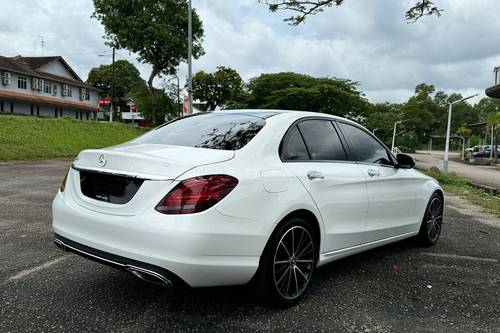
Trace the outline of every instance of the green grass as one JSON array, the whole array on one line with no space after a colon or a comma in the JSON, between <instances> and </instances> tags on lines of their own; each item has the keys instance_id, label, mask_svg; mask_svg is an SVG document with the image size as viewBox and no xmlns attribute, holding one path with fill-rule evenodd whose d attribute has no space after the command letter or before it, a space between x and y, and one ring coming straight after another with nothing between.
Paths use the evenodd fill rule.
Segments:
<instances>
[{"instance_id":1,"label":"green grass","mask_svg":"<svg viewBox=\"0 0 500 333\"><path fill-rule=\"evenodd\" d=\"M447 175L443 174L438 168L434 167L428 170L419 170L422 172L438 180L445 191L459 196L481 207L487 211L494 214L498 217L500 217L500 195L497 194L491 191L480 189L469 184L466 179L463 178L454 173L450 173Z\"/></svg>"},{"instance_id":2,"label":"green grass","mask_svg":"<svg viewBox=\"0 0 500 333\"><path fill-rule=\"evenodd\" d=\"M12 160L43 159L61 157L75 157L82 149L100 148L117 144L127 141L145 132L143 129L134 128L124 124L116 123L111 124L92 121L83 121L57 118L59 119L13 116L0 116L0 161Z\"/></svg>"}]
</instances>

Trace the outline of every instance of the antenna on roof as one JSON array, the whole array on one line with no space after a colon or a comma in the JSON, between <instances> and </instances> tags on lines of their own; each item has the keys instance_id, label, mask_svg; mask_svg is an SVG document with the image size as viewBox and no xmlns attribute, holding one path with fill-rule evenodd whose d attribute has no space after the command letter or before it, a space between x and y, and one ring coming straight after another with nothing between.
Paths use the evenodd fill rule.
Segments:
<instances>
[{"instance_id":1,"label":"antenna on roof","mask_svg":"<svg viewBox=\"0 0 500 333\"><path fill-rule=\"evenodd\" d=\"M40 39L41 47L41 55L44 56L44 49L45 43L45 39L50 39L50 37L41 35L36 36Z\"/></svg>"}]
</instances>

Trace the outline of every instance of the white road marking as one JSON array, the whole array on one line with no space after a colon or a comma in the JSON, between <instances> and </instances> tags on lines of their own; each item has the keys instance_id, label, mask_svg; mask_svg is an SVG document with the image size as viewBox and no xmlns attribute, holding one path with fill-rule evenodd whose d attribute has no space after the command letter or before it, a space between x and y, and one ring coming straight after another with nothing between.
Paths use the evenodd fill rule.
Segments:
<instances>
[{"instance_id":1,"label":"white road marking","mask_svg":"<svg viewBox=\"0 0 500 333\"><path fill-rule=\"evenodd\" d=\"M42 264L36 267L22 271L15 275L9 278L9 281L12 281L20 279L25 277L31 274L47 268L52 266L65 259L66 259L66 256L63 256Z\"/></svg>"},{"instance_id":2,"label":"white road marking","mask_svg":"<svg viewBox=\"0 0 500 333\"><path fill-rule=\"evenodd\" d=\"M423 253L424 255L436 257L447 258L456 259L460 259L476 261L489 262L494 263L498 263L499 261L498 259L488 258L475 257L471 256L467 256L451 254L430 253Z\"/></svg>"}]
</instances>

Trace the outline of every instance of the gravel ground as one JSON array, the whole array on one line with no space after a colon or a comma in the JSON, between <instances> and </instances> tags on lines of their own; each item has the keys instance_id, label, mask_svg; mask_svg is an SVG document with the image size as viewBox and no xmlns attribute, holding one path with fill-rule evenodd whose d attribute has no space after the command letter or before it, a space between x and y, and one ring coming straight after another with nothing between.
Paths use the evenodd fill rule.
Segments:
<instances>
[{"instance_id":1,"label":"gravel ground","mask_svg":"<svg viewBox=\"0 0 500 333\"><path fill-rule=\"evenodd\" d=\"M285 310L269 309L258 304L251 290L244 287L193 289L164 288L143 283L130 275L58 250L52 243L51 218L51 201L69 164L64 160L0 163L0 332L86 331L91 332L201 331L205 332L228 331L274 331L403 332L500 332L500 221L455 197L449 197L443 234L437 246L423 249L410 241L403 241L333 263L318 270L311 294L298 305Z\"/></svg>"}]
</instances>

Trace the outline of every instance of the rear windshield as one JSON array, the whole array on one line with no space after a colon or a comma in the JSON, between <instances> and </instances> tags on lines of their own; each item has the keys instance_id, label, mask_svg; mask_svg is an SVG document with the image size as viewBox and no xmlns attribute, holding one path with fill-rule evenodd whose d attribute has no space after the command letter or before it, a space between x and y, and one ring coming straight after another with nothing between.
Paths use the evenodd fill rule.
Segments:
<instances>
[{"instance_id":1,"label":"rear windshield","mask_svg":"<svg viewBox=\"0 0 500 333\"><path fill-rule=\"evenodd\" d=\"M258 117L241 114L221 113L207 113L179 119L168 123L140 137L133 141L134 144L156 144L173 145L194 147L225 150L237 150L243 147L254 138L257 133L262 129L266 121Z\"/></svg>"}]
</instances>

